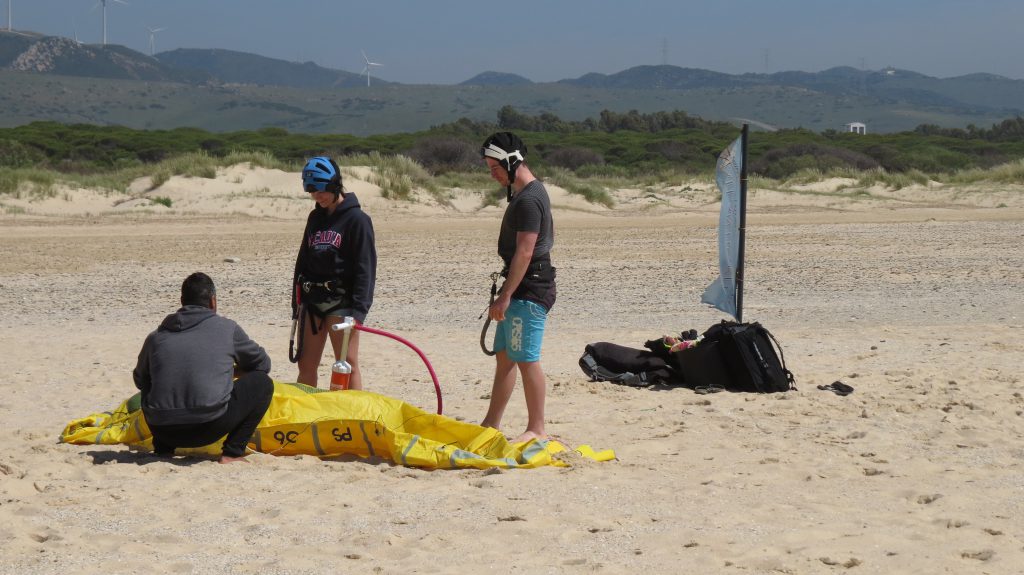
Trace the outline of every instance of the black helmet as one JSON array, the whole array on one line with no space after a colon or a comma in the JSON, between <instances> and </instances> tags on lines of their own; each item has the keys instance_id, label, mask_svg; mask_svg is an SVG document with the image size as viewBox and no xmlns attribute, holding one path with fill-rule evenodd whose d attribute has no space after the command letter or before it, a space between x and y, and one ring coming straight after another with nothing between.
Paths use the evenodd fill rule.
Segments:
<instances>
[{"instance_id":1,"label":"black helmet","mask_svg":"<svg viewBox=\"0 0 1024 575\"><path fill-rule=\"evenodd\" d=\"M488 137L484 142L481 148L481 156L485 158L489 157L498 161L507 171L509 184L507 194L509 200L511 200L511 185L515 178L517 167L525 161L526 146L518 136L511 132L497 132Z\"/></svg>"}]
</instances>

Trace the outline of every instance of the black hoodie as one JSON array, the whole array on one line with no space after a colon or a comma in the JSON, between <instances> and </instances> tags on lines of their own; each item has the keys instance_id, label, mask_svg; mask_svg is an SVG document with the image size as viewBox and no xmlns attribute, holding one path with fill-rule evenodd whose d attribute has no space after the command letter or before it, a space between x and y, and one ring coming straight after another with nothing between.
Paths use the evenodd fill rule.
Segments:
<instances>
[{"instance_id":1,"label":"black hoodie","mask_svg":"<svg viewBox=\"0 0 1024 575\"><path fill-rule=\"evenodd\" d=\"M250 339L238 324L203 306L187 305L165 318L157 330L149 334L140 352L133 376L136 387L141 390L143 412L149 425L167 425L203 423L219 418L225 411L232 392L235 367L244 372L258 371L269 372L272 363L263 348Z\"/></svg>"},{"instance_id":2,"label":"black hoodie","mask_svg":"<svg viewBox=\"0 0 1024 575\"><path fill-rule=\"evenodd\" d=\"M362 324L373 302L377 260L374 231L370 217L362 211L358 200L354 194L348 192L332 214L318 205L309 215L296 261L294 278L297 282L300 275L311 282L339 281L345 292L345 297L351 299L354 318Z\"/></svg>"}]
</instances>

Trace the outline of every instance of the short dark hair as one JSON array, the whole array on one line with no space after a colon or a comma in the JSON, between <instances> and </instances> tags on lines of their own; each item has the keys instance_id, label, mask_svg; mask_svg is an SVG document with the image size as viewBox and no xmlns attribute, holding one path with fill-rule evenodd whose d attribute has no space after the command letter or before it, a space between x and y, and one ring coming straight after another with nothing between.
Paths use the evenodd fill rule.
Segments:
<instances>
[{"instance_id":1,"label":"short dark hair","mask_svg":"<svg viewBox=\"0 0 1024 575\"><path fill-rule=\"evenodd\" d=\"M205 307L209 307L213 297L216 295L216 290L212 279L204 273L200 272L195 272L187 277L182 284L181 289L181 303L183 306L188 305L196 305Z\"/></svg>"}]
</instances>

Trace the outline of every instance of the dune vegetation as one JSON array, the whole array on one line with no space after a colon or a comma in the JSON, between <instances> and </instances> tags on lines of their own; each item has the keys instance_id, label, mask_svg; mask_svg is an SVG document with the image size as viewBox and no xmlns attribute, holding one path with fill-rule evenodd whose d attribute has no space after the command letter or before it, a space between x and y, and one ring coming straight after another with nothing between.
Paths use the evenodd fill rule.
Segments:
<instances>
[{"instance_id":1,"label":"dune vegetation","mask_svg":"<svg viewBox=\"0 0 1024 575\"><path fill-rule=\"evenodd\" d=\"M505 129L518 131L529 145L528 160L539 175L595 204L612 206L611 188L656 188L696 181L712 181L717 154L739 133L732 124L701 120L681 112L649 114L603 114L598 121L564 122L550 116L528 117L503 108L496 125L462 120L420 133L371 136L293 134L278 128L232 133L214 133L192 128L163 131L133 130L117 126L72 125L44 122L0 130L0 196L53 197L58 183L115 194L126 193L132 181L149 176L151 191L173 176L214 178L219 167L241 164L298 172L306 157L325 153L339 159L341 166L370 166L372 181L388 199L409 200L414 190L424 190L444 204L447 189L486 190L485 204L499 198L479 164L478 143L490 132ZM894 189L931 182L965 185L979 183L1024 184L1024 119L1018 117L987 129L953 130L922 126L913 132L867 135L799 130L751 133L747 174L758 187L780 190L832 178L848 180L861 189L876 185Z\"/></svg>"}]
</instances>

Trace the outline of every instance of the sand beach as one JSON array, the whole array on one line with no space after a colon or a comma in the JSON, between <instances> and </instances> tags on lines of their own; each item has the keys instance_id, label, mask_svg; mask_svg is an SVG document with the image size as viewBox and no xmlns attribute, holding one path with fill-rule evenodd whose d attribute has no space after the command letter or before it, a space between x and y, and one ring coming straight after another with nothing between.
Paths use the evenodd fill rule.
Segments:
<instances>
[{"instance_id":1,"label":"sand beach","mask_svg":"<svg viewBox=\"0 0 1024 575\"><path fill-rule=\"evenodd\" d=\"M5 441L0 453L0 574L622 573L767 574L1019 573L1024 562L1024 225L1024 188L1008 186L919 186L851 192L835 179L788 192L752 189L749 202L744 320L760 322L778 338L799 389L785 394L697 393L685 388L640 389L588 381L576 363L588 343L607 341L640 348L644 341L692 328L702 331L725 316L698 301L717 274L717 208L713 184L681 182L673 186L614 190L615 208L597 207L552 186L560 296L549 318L542 362L548 377L548 430L566 444L615 450L617 460L524 470L422 470L379 460L251 455L248 464L220 465L208 458L161 459L125 446L74 446L56 440L68 421L114 407L136 391L130 377L142 340L177 304L182 278L203 270L218 283L219 312L236 321L271 354L274 380L295 381L296 367L288 361L289 281L309 202L295 174L240 165L220 170L215 179L172 178L152 192L140 181L131 196L70 189L43 200L5 198L0 220L0 417ZM454 189L446 206L422 193L411 203L384 199L364 169L349 169L345 181L374 220L379 256L378 285L368 324L403 336L423 349L440 378L447 416L478 423L486 409L494 366L478 345L503 204L481 209L478 193ZM432 410L435 390L418 357L391 340L366 336L360 349L365 388ZM504 432L515 437L527 423L523 395L518 388L506 412ZM817 387L839 380L856 389L843 397ZM148 197L170 198L169 208Z\"/></svg>"}]
</instances>

